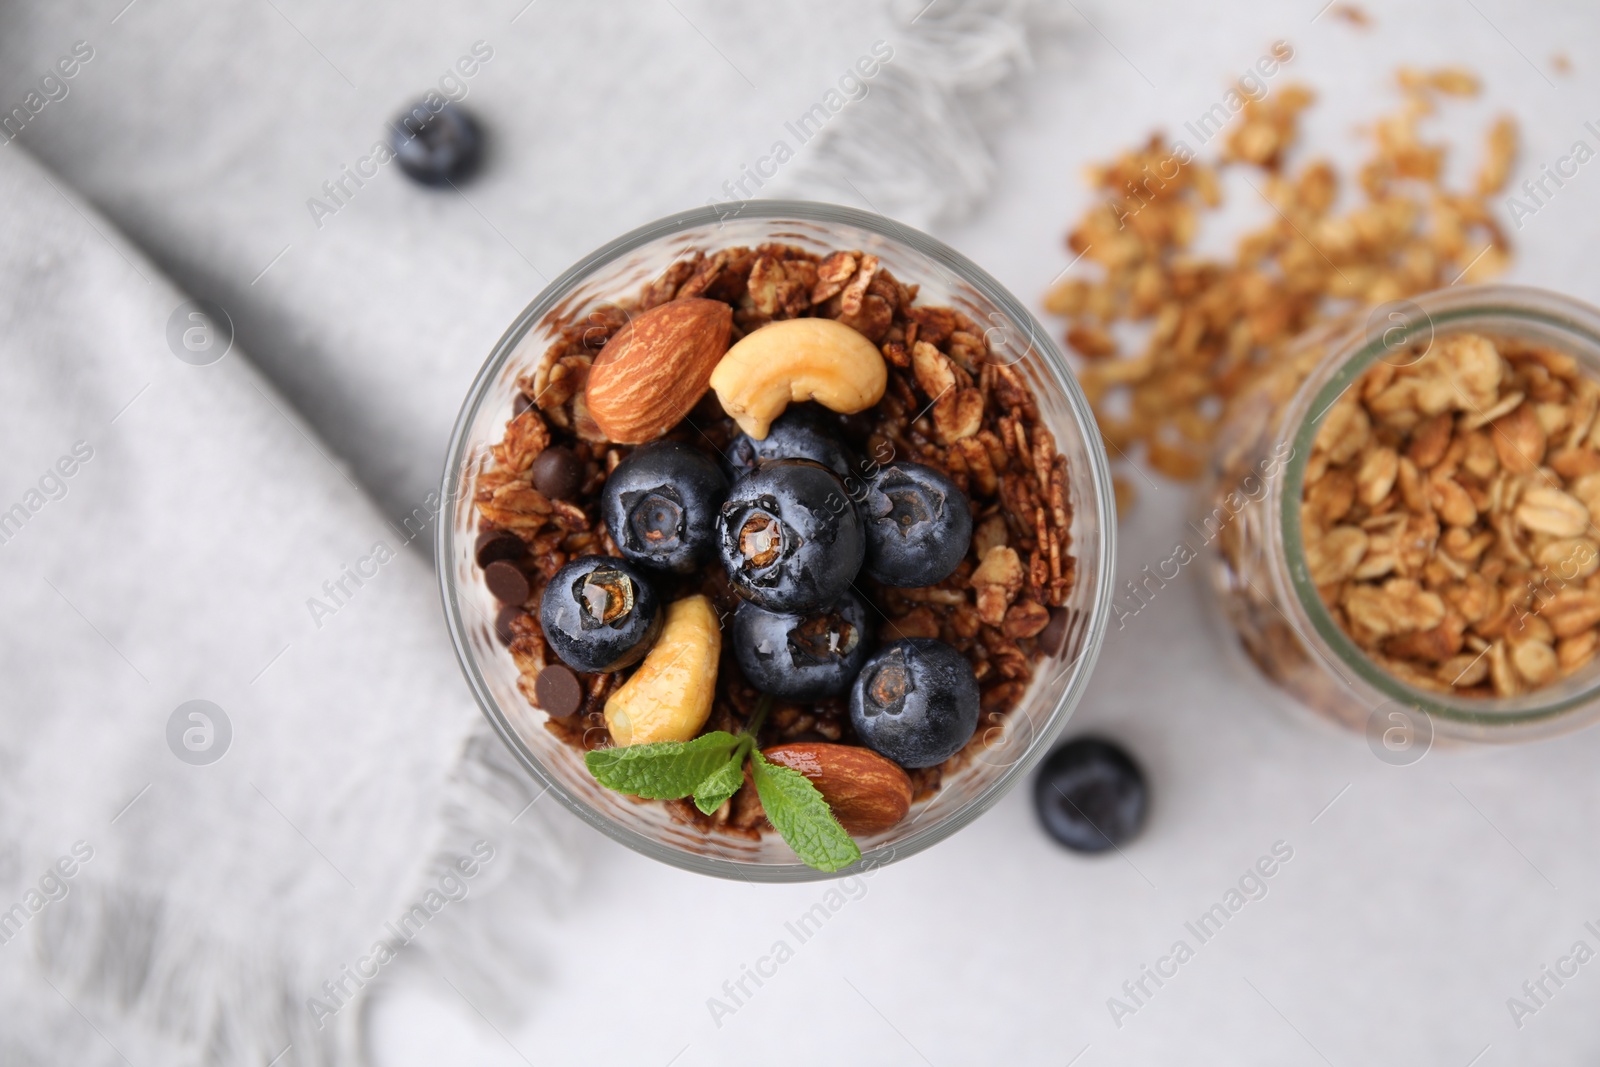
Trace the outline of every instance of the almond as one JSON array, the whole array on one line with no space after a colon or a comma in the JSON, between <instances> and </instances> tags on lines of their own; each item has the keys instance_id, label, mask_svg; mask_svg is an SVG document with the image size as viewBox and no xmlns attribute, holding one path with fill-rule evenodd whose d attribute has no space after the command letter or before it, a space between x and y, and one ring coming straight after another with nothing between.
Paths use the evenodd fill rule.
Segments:
<instances>
[{"instance_id":1,"label":"almond","mask_svg":"<svg viewBox=\"0 0 1600 1067\"><path fill-rule=\"evenodd\" d=\"M598 353L588 376L585 392L587 412L606 438L619 444L641 444L662 436L686 416L708 388L711 373L728 348L733 309L722 301L687 297L665 303L633 317Z\"/></svg>"},{"instance_id":2,"label":"almond","mask_svg":"<svg viewBox=\"0 0 1600 1067\"><path fill-rule=\"evenodd\" d=\"M870 834L889 829L906 816L912 801L912 784L906 772L893 762L863 747L816 742L791 742L765 749L763 754L770 762L792 768L806 777L820 792L845 830L853 834Z\"/></svg>"}]
</instances>

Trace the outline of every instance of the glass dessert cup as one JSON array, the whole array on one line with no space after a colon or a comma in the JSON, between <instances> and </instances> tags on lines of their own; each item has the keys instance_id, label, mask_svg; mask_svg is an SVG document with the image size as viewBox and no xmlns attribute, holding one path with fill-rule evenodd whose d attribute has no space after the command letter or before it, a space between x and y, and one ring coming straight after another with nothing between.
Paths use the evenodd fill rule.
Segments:
<instances>
[{"instance_id":1,"label":"glass dessert cup","mask_svg":"<svg viewBox=\"0 0 1600 1067\"><path fill-rule=\"evenodd\" d=\"M1200 508L1192 528L1206 537L1212 599L1231 628L1229 643L1284 704L1365 733L1376 754L1390 762L1411 762L1433 742L1521 742L1565 734L1589 725L1600 716L1600 663L1592 662L1553 684L1513 696L1491 698L1433 691L1405 683L1365 654L1335 620L1310 577L1302 530L1301 504L1313 442L1330 408L1363 373L1381 360L1408 362L1414 349L1452 335L1472 333L1544 346L1573 357L1586 374L1600 379L1600 310L1548 291L1513 286L1483 286L1441 290L1351 316L1307 333L1273 370L1231 403L1199 494Z\"/></svg>"},{"instance_id":2,"label":"glass dessert cup","mask_svg":"<svg viewBox=\"0 0 1600 1067\"><path fill-rule=\"evenodd\" d=\"M584 765L582 752L544 728L546 715L519 692L517 667L493 631L496 606L472 560L478 519L471 501L488 452L511 416L518 378L531 372L564 323L576 321L601 304L630 299L674 261L698 251L779 241L819 252L856 248L876 255L899 279L922 286L918 304L952 306L987 327L992 359L1013 364L1027 383L1067 465L1077 579L1064 606L1068 624L1060 650L1039 659L1025 696L1000 725L979 724L988 744L945 778L940 789L889 831L857 838L863 857L856 869L876 866L917 853L962 828L990 807L1046 754L1079 701L1108 625L1114 557L1115 514L1108 462L1089 406L1058 349L1022 305L976 265L928 236L872 214L830 205L781 201L760 201L677 213L619 238L574 265L535 299L503 335L472 385L451 437L441 494L446 505L435 545L446 621L464 674L488 720L525 768L575 814L607 835L655 859L699 873L751 881L792 882L838 877L805 867L775 832L754 840L706 831L674 819L665 805L630 797L601 787Z\"/></svg>"}]
</instances>

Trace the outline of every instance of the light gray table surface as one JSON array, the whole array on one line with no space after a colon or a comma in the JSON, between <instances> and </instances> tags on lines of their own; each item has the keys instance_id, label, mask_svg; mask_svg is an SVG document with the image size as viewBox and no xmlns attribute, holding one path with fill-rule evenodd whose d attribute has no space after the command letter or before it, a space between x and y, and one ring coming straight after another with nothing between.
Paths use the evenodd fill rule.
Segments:
<instances>
[{"instance_id":1,"label":"light gray table surface","mask_svg":"<svg viewBox=\"0 0 1600 1067\"><path fill-rule=\"evenodd\" d=\"M840 1063L1578 1065L1600 1060L1600 962L1586 965L1519 1029L1506 1001L1600 925L1600 732L1496 751L1435 752L1411 768L1380 763L1360 739L1291 718L1232 667L1193 568L1109 640L1070 732L1093 730L1124 740L1146 765L1155 794L1148 830L1121 854L1089 861L1059 851L1038 831L1025 788L942 846L876 873L802 945L785 926L824 897L826 886L759 887L692 877L589 834L584 886L563 920L544 931L544 972L517 1027L493 1030L447 989L407 987L375 1007L372 1038L382 1064L649 1064ZM295 3L249 5L214 20L162 1L75 5L0 12L0 99L11 100L77 38L99 49L65 100L42 113L26 144L192 292L221 299L236 316L242 342L386 511L404 515L431 487L459 397L494 338L549 277L607 238L665 212L705 201L804 99L884 30L849 20L766 19L713 3L574 6L479 5L445 11L410 2L376 13ZM1534 8L1493 0L1367 5L1376 25L1360 30L1309 1L1269 6L1233 1L1209 6L1068 3L1065 38L1043 50L1017 115L994 129L999 173L988 203L972 218L934 230L1032 303L1070 260L1060 236L1087 201L1080 168L1205 111L1276 38L1291 40L1297 56L1273 84L1303 79L1320 93L1306 124L1309 141L1341 161L1361 150L1353 131L1395 105L1394 66L1464 63L1485 77L1485 98L1452 107L1440 122L1462 147L1454 174L1470 173L1489 117L1508 109L1525 132L1517 182L1583 140L1600 149L1599 9L1578 2ZM482 37L497 47L469 97L497 135L488 171L463 199L422 203L396 179L376 184L318 231L302 201L362 150L388 109ZM1513 280L1600 301L1600 163L1591 163L1518 230ZM1278 842L1292 851L1267 888L1119 1026L1106 1003L1152 964ZM1168 555L1188 513L1186 491L1137 480L1141 499L1119 533L1122 576ZM714 1020L707 1003L784 939L796 952L733 1016ZM753 77L781 68L787 89L719 120L716 101L747 92L719 55ZM659 84L635 34L674 52L700 49L697 77ZM1248 187L1229 187L1228 225L1265 217ZM592 49L585 80L551 80L577 49Z\"/></svg>"}]
</instances>

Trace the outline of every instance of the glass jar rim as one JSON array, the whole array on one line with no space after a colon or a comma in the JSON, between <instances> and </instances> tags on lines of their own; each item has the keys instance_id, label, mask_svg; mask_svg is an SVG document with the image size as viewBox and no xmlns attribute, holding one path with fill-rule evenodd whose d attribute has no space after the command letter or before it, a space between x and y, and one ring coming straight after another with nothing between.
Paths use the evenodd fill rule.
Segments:
<instances>
[{"instance_id":1,"label":"glass jar rim","mask_svg":"<svg viewBox=\"0 0 1600 1067\"><path fill-rule=\"evenodd\" d=\"M1095 560L1094 584L1077 656L1056 671L1049 684L1067 680L1021 753L964 804L896 843L864 848L861 861L845 871L829 874L800 864L768 864L701 855L664 843L597 810L564 788L557 775L546 770L502 712L469 644L451 565L457 552L454 526L445 509L435 535L435 558L447 627L460 667L484 715L521 765L569 810L611 838L647 856L693 872L754 882L799 882L836 878L908 857L958 832L990 808L1045 756L1084 693L1110 624L1112 606L1117 521L1109 460L1090 405L1061 351L1036 319L1004 286L965 256L927 234L883 216L845 206L809 201L765 199L707 205L674 213L630 231L591 252L550 282L524 309L501 336L469 388L447 445L440 499L454 502L460 493L465 459L473 424L522 338L597 270L631 252L683 230L738 220L792 221L851 226L902 245L970 287L1001 312L1012 325L1028 328L1028 352L1037 352L1042 367L1059 390L1082 436L1090 477L1083 490L1095 509Z\"/></svg>"},{"instance_id":2,"label":"glass jar rim","mask_svg":"<svg viewBox=\"0 0 1600 1067\"><path fill-rule=\"evenodd\" d=\"M1415 687L1383 669L1344 632L1323 601L1306 564L1301 514L1305 475L1315 437L1329 411L1361 375L1387 353L1407 346L1426 330L1430 336L1471 331L1473 324L1496 316L1506 322L1480 331L1491 335L1507 333L1506 323L1538 327L1549 332L1539 340L1552 346L1587 349L1600 372L1600 310L1569 297L1530 286L1486 285L1439 290L1377 308L1404 307L1400 323L1375 334L1372 325L1348 331L1330 344L1330 351L1289 401L1283 426L1293 451L1274 490L1269 512L1278 516L1283 536L1271 539L1274 568L1295 595L1295 604L1311 630L1300 639L1325 660L1347 668L1383 698L1423 711L1447 734L1475 740L1520 740L1530 733L1552 732L1572 714L1586 708L1592 716L1600 713L1600 671L1574 691L1563 693L1560 684L1512 698L1456 697Z\"/></svg>"}]
</instances>

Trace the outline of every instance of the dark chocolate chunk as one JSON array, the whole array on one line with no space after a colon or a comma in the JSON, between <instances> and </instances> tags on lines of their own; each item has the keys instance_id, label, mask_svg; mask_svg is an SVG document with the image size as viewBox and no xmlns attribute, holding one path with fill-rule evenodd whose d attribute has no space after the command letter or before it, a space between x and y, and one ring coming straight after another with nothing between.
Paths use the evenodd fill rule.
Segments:
<instances>
[{"instance_id":1,"label":"dark chocolate chunk","mask_svg":"<svg viewBox=\"0 0 1600 1067\"><path fill-rule=\"evenodd\" d=\"M577 711L583 700L583 689L576 674L567 667L557 664L552 664L542 669L535 681L535 695L539 706L553 718L565 718Z\"/></svg>"},{"instance_id":2,"label":"dark chocolate chunk","mask_svg":"<svg viewBox=\"0 0 1600 1067\"><path fill-rule=\"evenodd\" d=\"M512 622L519 617L528 614L520 605L507 604L501 607L498 612L495 621L495 631L500 640L505 644L509 646L517 635L512 629Z\"/></svg>"},{"instance_id":3,"label":"dark chocolate chunk","mask_svg":"<svg viewBox=\"0 0 1600 1067\"><path fill-rule=\"evenodd\" d=\"M524 393L519 390L513 400L513 413L514 417L523 414L533 406L533 401Z\"/></svg>"},{"instance_id":4,"label":"dark chocolate chunk","mask_svg":"<svg viewBox=\"0 0 1600 1067\"><path fill-rule=\"evenodd\" d=\"M583 482L584 466L580 458L570 449L563 446L553 446L545 449L534 459L531 470L534 487L545 496L554 499L568 499L575 494Z\"/></svg>"},{"instance_id":5,"label":"dark chocolate chunk","mask_svg":"<svg viewBox=\"0 0 1600 1067\"><path fill-rule=\"evenodd\" d=\"M1050 609L1048 624L1037 634L1036 647L1046 654L1060 654L1069 625L1071 613L1066 608L1055 607Z\"/></svg>"},{"instance_id":6,"label":"dark chocolate chunk","mask_svg":"<svg viewBox=\"0 0 1600 1067\"><path fill-rule=\"evenodd\" d=\"M475 548L475 558L479 566L485 568L498 561L514 561L522 558L526 549L525 543L514 533L504 530L486 530L478 535Z\"/></svg>"},{"instance_id":7,"label":"dark chocolate chunk","mask_svg":"<svg viewBox=\"0 0 1600 1067\"><path fill-rule=\"evenodd\" d=\"M527 578L515 564L503 559L490 564L484 571L486 585L493 596L504 604L521 606L527 599L530 592L530 585Z\"/></svg>"}]
</instances>

